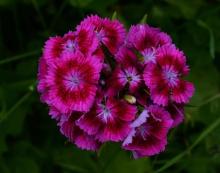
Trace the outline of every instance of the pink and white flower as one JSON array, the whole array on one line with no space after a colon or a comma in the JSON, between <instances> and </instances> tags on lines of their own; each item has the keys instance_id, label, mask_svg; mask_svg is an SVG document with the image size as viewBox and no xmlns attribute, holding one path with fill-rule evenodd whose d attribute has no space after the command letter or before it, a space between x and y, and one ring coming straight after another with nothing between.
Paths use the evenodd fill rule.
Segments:
<instances>
[{"instance_id":1,"label":"pink and white flower","mask_svg":"<svg viewBox=\"0 0 220 173\"><path fill-rule=\"evenodd\" d=\"M194 88L193 84L182 79L182 78L188 74L189 70L188 66L186 64L186 59L182 51L180 51L173 45L165 45L158 49L156 59L157 63L152 63L145 67L143 76L145 83L149 88L151 93L151 97L154 103L165 106L170 102L181 103L188 103L194 92Z\"/></svg>"},{"instance_id":2,"label":"pink and white flower","mask_svg":"<svg viewBox=\"0 0 220 173\"><path fill-rule=\"evenodd\" d=\"M131 105L130 105L124 101L117 100L113 98L104 97L102 98L97 100L95 105L94 106L91 111L85 114L78 120L77 121L77 125L86 132L91 135L95 135L96 139L97 139L102 142L111 141L121 141L127 136L131 129L130 127L130 123L135 117L137 111L135 106Z\"/></svg>"},{"instance_id":3,"label":"pink and white flower","mask_svg":"<svg viewBox=\"0 0 220 173\"><path fill-rule=\"evenodd\" d=\"M133 129L124 141L123 143L123 147L124 149L132 151L134 155L134 157L138 157L151 156L159 153L164 150L167 143L167 141L166 137L168 132L172 125L173 121L170 116L170 115L164 108L154 105L152 105L147 109L143 111L140 115L131 125Z\"/></svg>"},{"instance_id":4,"label":"pink and white flower","mask_svg":"<svg viewBox=\"0 0 220 173\"><path fill-rule=\"evenodd\" d=\"M52 66L50 68L46 77L46 81L49 87L48 93L49 97L47 101L48 104L55 107L62 113L67 113L73 111L82 111L87 112L91 107L94 101L96 93L98 81L100 76L100 72L102 67L102 64L99 59L93 56L85 57L81 54L67 54L61 58L63 60L58 61Z\"/></svg>"}]
</instances>

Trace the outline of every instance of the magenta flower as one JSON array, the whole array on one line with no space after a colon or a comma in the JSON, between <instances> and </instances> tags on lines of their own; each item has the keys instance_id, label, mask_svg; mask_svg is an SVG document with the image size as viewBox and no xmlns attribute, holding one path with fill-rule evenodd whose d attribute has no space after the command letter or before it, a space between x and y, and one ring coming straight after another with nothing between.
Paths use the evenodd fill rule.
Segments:
<instances>
[{"instance_id":1,"label":"magenta flower","mask_svg":"<svg viewBox=\"0 0 220 173\"><path fill-rule=\"evenodd\" d=\"M115 55L115 59L117 63L117 64L121 64L129 66L133 66L138 67L138 59L135 53L124 44L124 45L121 46L118 51Z\"/></svg>"},{"instance_id":2,"label":"magenta flower","mask_svg":"<svg viewBox=\"0 0 220 173\"><path fill-rule=\"evenodd\" d=\"M131 121L135 118L136 111L137 111L135 106L127 104L126 102L117 100L113 98L103 97L105 98L99 99L98 99L91 111L85 114L78 120L77 121L77 125L86 132L91 135L95 135L98 140L102 142L111 141L121 141L127 136L130 131L130 127L129 125Z\"/></svg>"},{"instance_id":3,"label":"magenta flower","mask_svg":"<svg viewBox=\"0 0 220 173\"><path fill-rule=\"evenodd\" d=\"M79 148L87 150L97 151L100 147L102 143L110 141L115 142L122 142L122 149L132 151L134 158L150 156L157 154L164 151L167 141L168 130L177 126L184 120L184 105L188 103L194 92L194 87L192 83L184 80L184 78L189 72L189 68L186 63L186 59L183 53L173 45L170 36L156 28L150 26L146 24L140 24L130 27L128 34L123 24L116 20L111 20L107 18L102 18L96 15L91 15L83 20L77 27L75 31L70 31L63 36L57 36L49 38L46 42L44 47L43 54L39 61L38 74L38 83L37 88L40 95L41 101L47 104L49 108L49 115L58 122L61 132L68 140ZM136 115L141 112L139 116Z\"/></svg>"},{"instance_id":4,"label":"magenta flower","mask_svg":"<svg viewBox=\"0 0 220 173\"><path fill-rule=\"evenodd\" d=\"M140 115L131 125L133 129L124 141L123 144L123 148L127 150L130 150L134 152L134 157L152 156L164 150L167 143L167 139L166 138L168 131L171 127L173 122L169 114L165 109L158 106L150 106L148 109L143 111Z\"/></svg>"},{"instance_id":5,"label":"magenta flower","mask_svg":"<svg viewBox=\"0 0 220 173\"><path fill-rule=\"evenodd\" d=\"M48 104L55 107L62 113L67 113L71 111L88 111L92 105L96 94L98 79L99 81L100 71L102 67L102 64L99 59L93 56L87 57L86 58L80 54L67 54L61 58L63 60L58 61L52 66L51 66L46 78L47 83L49 87L48 93L49 97L47 101Z\"/></svg>"},{"instance_id":6,"label":"magenta flower","mask_svg":"<svg viewBox=\"0 0 220 173\"><path fill-rule=\"evenodd\" d=\"M56 59L60 59L65 53L75 53L79 52L86 56L91 55L98 47L98 41L96 37L94 32L92 32L90 27L84 28L80 28L80 26L78 30L79 31L75 32L70 31L62 37L58 36L54 37L52 37L45 43L44 52L44 56L48 64L49 63L53 63Z\"/></svg>"},{"instance_id":7,"label":"magenta flower","mask_svg":"<svg viewBox=\"0 0 220 173\"><path fill-rule=\"evenodd\" d=\"M184 54L180 51L173 45L165 45L158 49L156 59L157 63L152 63L145 67L144 73L143 77L144 77L145 84L149 87L151 93L151 97L153 101L157 104L166 106L170 102L183 103L187 103L192 96L194 92L194 87L192 83L183 80L182 78L188 74L189 69L186 64L186 60Z\"/></svg>"},{"instance_id":8,"label":"magenta flower","mask_svg":"<svg viewBox=\"0 0 220 173\"><path fill-rule=\"evenodd\" d=\"M172 42L171 38L165 33L162 32L157 28L150 27L149 25L145 24L139 24L131 27L129 31L127 40L127 44L133 47L137 50L141 52L145 50L146 49L157 48L166 44L171 44Z\"/></svg>"},{"instance_id":9,"label":"magenta flower","mask_svg":"<svg viewBox=\"0 0 220 173\"><path fill-rule=\"evenodd\" d=\"M123 25L117 20L111 20L107 18L103 19L99 17L96 15L92 15L83 20L77 28L77 31L80 27L81 28L93 27L93 31L95 32L96 36L101 43L105 45L112 54L116 53L119 48L123 43L126 35L126 31Z\"/></svg>"},{"instance_id":10,"label":"magenta flower","mask_svg":"<svg viewBox=\"0 0 220 173\"><path fill-rule=\"evenodd\" d=\"M137 24L139 25L132 26L129 31L127 38L127 43L128 47L133 48L138 51L142 57L141 61L142 61L144 65L150 62L155 63L156 63L156 49L162 46L167 44L171 44L172 42L171 38L165 33L160 31L158 28L150 27L149 25L145 24Z\"/></svg>"},{"instance_id":11,"label":"magenta flower","mask_svg":"<svg viewBox=\"0 0 220 173\"><path fill-rule=\"evenodd\" d=\"M78 113L74 113L68 118L62 119L59 123L61 133L68 138L69 141L73 143L78 147L82 149L95 151L99 149L101 145L101 143L94 138L94 136L89 135L83 131L77 126L76 127L75 120L81 115Z\"/></svg>"},{"instance_id":12,"label":"magenta flower","mask_svg":"<svg viewBox=\"0 0 220 173\"><path fill-rule=\"evenodd\" d=\"M119 94L117 93L123 89L126 89L127 86L128 88L129 93L135 93L140 85L141 81L141 76L137 70L134 66L118 66L113 72L112 76L109 82L110 87L109 88L109 93L110 95L114 95Z\"/></svg>"}]
</instances>

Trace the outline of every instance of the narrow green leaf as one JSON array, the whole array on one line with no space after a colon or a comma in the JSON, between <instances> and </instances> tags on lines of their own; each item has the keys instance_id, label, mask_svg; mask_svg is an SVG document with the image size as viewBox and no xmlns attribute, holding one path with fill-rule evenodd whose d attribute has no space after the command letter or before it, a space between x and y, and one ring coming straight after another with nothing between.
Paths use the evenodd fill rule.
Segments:
<instances>
[{"instance_id":1,"label":"narrow green leaf","mask_svg":"<svg viewBox=\"0 0 220 173\"><path fill-rule=\"evenodd\" d=\"M33 5L35 9L39 16L40 21L44 29L48 28L47 27L47 26L42 13L41 12L41 11L37 2L37 0L32 0Z\"/></svg>"},{"instance_id":2,"label":"narrow green leaf","mask_svg":"<svg viewBox=\"0 0 220 173\"><path fill-rule=\"evenodd\" d=\"M207 136L208 136L208 134L212 132L219 124L220 126L220 118L217 119L217 120L213 122L210 126L203 131L196 140L189 148L190 151L192 149L197 145Z\"/></svg>"},{"instance_id":3,"label":"narrow green leaf","mask_svg":"<svg viewBox=\"0 0 220 173\"><path fill-rule=\"evenodd\" d=\"M26 58L30 56L36 55L40 53L42 51L40 50L35 50L37 51L33 51L18 55L12 57L4 58L4 59L0 61L0 65L6 64L11 62Z\"/></svg>"},{"instance_id":4,"label":"narrow green leaf","mask_svg":"<svg viewBox=\"0 0 220 173\"><path fill-rule=\"evenodd\" d=\"M22 104L29 98L32 93L32 91L27 92L23 97L22 97L18 100L16 104L9 109L5 114L1 114L0 119L0 123L7 118L8 118L8 116L12 113Z\"/></svg>"},{"instance_id":5,"label":"narrow green leaf","mask_svg":"<svg viewBox=\"0 0 220 173\"><path fill-rule=\"evenodd\" d=\"M140 22L142 24L146 24L147 23L147 19L148 15L146 13L142 18Z\"/></svg>"},{"instance_id":6,"label":"narrow green leaf","mask_svg":"<svg viewBox=\"0 0 220 173\"><path fill-rule=\"evenodd\" d=\"M200 20L197 21L197 22L199 26L205 29L209 32L209 49L210 55L214 60L215 56L215 44L214 35L212 30L204 21Z\"/></svg>"},{"instance_id":7,"label":"narrow green leaf","mask_svg":"<svg viewBox=\"0 0 220 173\"><path fill-rule=\"evenodd\" d=\"M163 166L154 172L154 173L158 173L163 171L171 166L179 161L187 152L185 151L181 153L170 160Z\"/></svg>"},{"instance_id":8,"label":"narrow green leaf","mask_svg":"<svg viewBox=\"0 0 220 173\"><path fill-rule=\"evenodd\" d=\"M56 14L54 18L51 23L49 28L50 28L51 31L57 23L60 17L66 6L68 1L66 0L64 0L61 5L60 8Z\"/></svg>"},{"instance_id":9,"label":"narrow green leaf","mask_svg":"<svg viewBox=\"0 0 220 173\"><path fill-rule=\"evenodd\" d=\"M215 100L220 98L220 93L217 94L207 99L202 103L198 106L200 107L209 103Z\"/></svg>"},{"instance_id":10,"label":"narrow green leaf","mask_svg":"<svg viewBox=\"0 0 220 173\"><path fill-rule=\"evenodd\" d=\"M155 171L155 173L158 173L163 171L171 166L176 163L183 157L191 150L196 146L207 136L219 125L220 125L220 118L217 119L217 120L213 122L210 126L203 131L191 146L189 147L184 151L170 160L164 165L162 167Z\"/></svg>"},{"instance_id":11,"label":"narrow green leaf","mask_svg":"<svg viewBox=\"0 0 220 173\"><path fill-rule=\"evenodd\" d=\"M64 163L57 163L57 165L61 166L61 167L70 171L76 172L80 172L85 173L90 172L85 169L80 167L79 167L75 165L72 165Z\"/></svg>"},{"instance_id":12,"label":"narrow green leaf","mask_svg":"<svg viewBox=\"0 0 220 173\"><path fill-rule=\"evenodd\" d=\"M117 19L117 12L115 10L111 18L113 20Z\"/></svg>"}]
</instances>

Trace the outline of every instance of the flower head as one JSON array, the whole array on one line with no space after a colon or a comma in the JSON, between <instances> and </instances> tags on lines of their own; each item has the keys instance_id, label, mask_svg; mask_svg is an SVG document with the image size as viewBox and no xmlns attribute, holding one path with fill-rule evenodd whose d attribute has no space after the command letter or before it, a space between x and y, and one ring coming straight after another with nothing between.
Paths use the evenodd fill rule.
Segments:
<instances>
[{"instance_id":1,"label":"flower head","mask_svg":"<svg viewBox=\"0 0 220 173\"><path fill-rule=\"evenodd\" d=\"M84 55L78 54L66 54L61 61L57 62L53 67L52 65L48 73L46 79L47 83L50 88L48 91L49 98L47 103L55 107L62 113L66 113L70 111L88 111L92 105L96 94L98 79L99 81L100 72L102 65L99 59L93 56L87 57L82 56Z\"/></svg>"},{"instance_id":2,"label":"flower head","mask_svg":"<svg viewBox=\"0 0 220 173\"><path fill-rule=\"evenodd\" d=\"M177 49L174 45L165 45L158 49L156 59L157 63L152 63L145 67L143 78L144 78L145 83L149 88L151 92L151 97L154 102L160 105L168 105L169 101L172 101L178 103L187 103L193 94L194 90L193 84L189 82L183 80L182 77L188 73L189 69L187 65L186 66L186 61L185 57L182 52Z\"/></svg>"},{"instance_id":3,"label":"flower head","mask_svg":"<svg viewBox=\"0 0 220 173\"><path fill-rule=\"evenodd\" d=\"M137 50L139 51L143 51L146 49L157 48L166 44L170 44L171 42L171 38L166 34L160 31L159 29L148 26L150 25L144 24L139 24L131 27L128 34L127 43L129 46L133 47Z\"/></svg>"},{"instance_id":4,"label":"flower head","mask_svg":"<svg viewBox=\"0 0 220 173\"><path fill-rule=\"evenodd\" d=\"M141 83L141 76L140 74L134 66L122 66L124 65L116 67L116 68L113 72L111 79L109 81L109 86L110 84L109 90L109 94L111 95L115 95L119 92L124 89L126 90L126 87L128 87L128 92L131 93L135 93L138 89Z\"/></svg>"},{"instance_id":5,"label":"flower head","mask_svg":"<svg viewBox=\"0 0 220 173\"><path fill-rule=\"evenodd\" d=\"M54 37L52 37L47 41L46 42L44 48L44 56L48 64L49 63L50 64L54 62L58 59L61 59L64 55L65 54L76 53L80 53L84 55L84 56L91 55L98 47L98 41L95 35L91 30L91 28L87 27L83 28L79 28L78 31L74 32L70 31L62 37L58 36Z\"/></svg>"},{"instance_id":6,"label":"flower head","mask_svg":"<svg viewBox=\"0 0 220 173\"><path fill-rule=\"evenodd\" d=\"M111 20L107 18L102 18L96 15L91 15L86 18L77 26L75 31L70 31L62 36L57 36L49 38L46 42L43 50L43 54L39 61L38 76L38 84L37 88L41 96L41 101L45 103L49 106L49 115L58 122L61 133L79 148L87 150L97 151L100 147L102 143L110 141L117 142L122 142L122 149L132 151L134 158L150 156L157 154L164 151L167 141L168 131L181 123L184 118L184 104L188 103L194 92L194 87L192 83L184 80L184 78L189 72L189 68L186 63L186 58L183 53L173 45L170 36L156 28L150 26L146 24L140 24L131 26L127 34L124 25L117 20Z\"/></svg>"},{"instance_id":7,"label":"flower head","mask_svg":"<svg viewBox=\"0 0 220 173\"><path fill-rule=\"evenodd\" d=\"M158 106L152 106L148 108L149 109L143 111L137 119L131 124L132 130L123 143L123 148L127 150L131 150L134 154L134 158L135 157L151 156L157 154L165 149L165 145L167 144L166 136L168 132L172 125L173 121L170 116L169 113L162 108Z\"/></svg>"},{"instance_id":8,"label":"flower head","mask_svg":"<svg viewBox=\"0 0 220 173\"><path fill-rule=\"evenodd\" d=\"M77 121L77 125L82 129L89 134L94 135L98 140L102 142L109 141L120 141L124 139L126 137L130 130L130 125L129 127L130 122L134 119L136 112L136 107L128 104L126 102L117 100L113 98L107 98L105 97L101 99L98 99L91 111L85 114Z\"/></svg>"},{"instance_id":9,"label":"flower head","mask_svg":"<svg viewBox=\"0 0 220 173\"><path fill-rule=\"evenodd\" d=\"M73 143L77 146L82 149L95 151L98 150L101 145L101 143L94 138L94 136L89 135L83 131L77 126L76 127L75 120L82 114L75 112L69 117L65 119L61 119L59 123L61 133L68 138L69 141Z\"/></svg>"},{"instance_id":10,"label":"flower head","mask_svg":"<svg viewBox=\"0 0 220 173\"><path fill-rule=\"evenodd\" d=\"M126 35L126 31L123 25L117 20L111 20L107 18L103 19L99 17L96 15L91 15L93 16L88 16L87 18L83 20L77 28L77 30L80 28L91 27L96 35L97 39L104 45L105 45L112 54L116 53L119 48L123 43Z\"/></svg>"}]
</instances>

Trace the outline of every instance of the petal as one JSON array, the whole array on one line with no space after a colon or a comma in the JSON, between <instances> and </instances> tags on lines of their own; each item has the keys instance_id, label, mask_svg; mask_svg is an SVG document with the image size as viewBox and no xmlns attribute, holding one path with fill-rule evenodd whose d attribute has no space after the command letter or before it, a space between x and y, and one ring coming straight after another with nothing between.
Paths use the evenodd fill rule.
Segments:
<instances>
[{"instance_id":1,"label":"petal","mask_svg":"<svg viewBox=\"0 0 220 173\"><path fill-rule=\"evenodd\" d=\"M183 122L184 118L184 110L182 105L177 105L173 104L173 105L168 106L168 111L169 111L171 116L173 120L172 128L176 127Z\"/></svg>"},{"instance_id":2,"label":"petal","mask_svg":"<svg viewBox=\"0 0 220 173\"><path fill-rule=\"evenodd\" d=\"M134 128L139 126L146 122L148 117L149 117L148 111L146 110L147 109L143 110L141 114L137 117L135 121L132 122L131 127L133 127Z\"/></svg>"},{"instance_id":3,"label":"petal","mask_svg":"<svg viewBox=\"0 0 220 173\"><path fill-rule=\"evenodd\" d=\"M118 120L107 124L101 129L100 130L96 135L96 137L99 141L103 142L110 141L114 141L116 142L121 141L127 136L131 129L130 130L129 124Z\"/></svg>"},{"instance_id":4,"label":"petal","mask_svg":"<svg viewBox=\"0 0 220 173\"><path fill-rule=\"evenodd\" d=\"M166 87L162 86L158 86L158 87L151 90L150 89L151 96L151 100L152 98L153 102L159 105L167 106L166 105L168 104L169 98L169 89Z\"/></svg>"},{"instance_id":5,"label":"petal","mask_svg":"<svg viewBox=\"0 0 220 173\"><path fill-rule=\"evenodd\" d=\"M171 98L171 99L177 103L188 103L190 99L194 93L195 87L194 89L194 85L190 82L184 81L180 81L179 85L174 88L173 91Z\"/></svg>"},{"instance_id":6,"label":"petal","mask_svg":"<svg viewBox=\"0 0 220 173\"><path fill-rule=\"evenodd\" d=\"M86 114L85 114L79 118L76 122L76 123L79 127L90 135L96 134L100 129L100 124L101 124L100 120L96 117L97 115L95 114L97 113L92 110L93 111L91 111Z\"/></svg>"},{"instance_id":7,"label":"petal","mask_svg":"<svg viewBox=\"0 0 220 173\"><path fill-rule=\"evenodd\" d=\"M150 107L149 105L148 111L150 112L151 116L148 120L147 122L150 126L149 133L153 136L159 139L162 139L166 137L168 132L170 129L173 123L173 121L169 113L163 108L155 105L151 105Z\"/></svg>"},{"instance_id":8,"label":"petal","mask_svg":"<svg viewBox=\"0 0 220 173\"><path fill-rule=\"evenodd\" d=\"M80 148L86 150L96 151L100 148L101 144L101 143L94 138L94 136L91 136L85 133L81 133L83 134L77 136L75 140L75 144Z\"/></svg>"}]
</instances>

